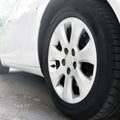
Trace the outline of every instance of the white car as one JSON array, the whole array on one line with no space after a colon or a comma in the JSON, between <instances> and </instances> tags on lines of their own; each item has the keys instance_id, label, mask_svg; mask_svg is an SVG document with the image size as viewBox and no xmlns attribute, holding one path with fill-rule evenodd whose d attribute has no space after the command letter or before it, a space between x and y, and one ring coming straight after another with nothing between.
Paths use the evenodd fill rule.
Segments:
<instances>
[{"instance_id":1,"label":"white car","mask_svg":"<svg viewBox=\"0 0 120 120\"><path fill-rule=\"evenodd\" d=\"M16 6L0 32L0 74L5 74L9 72L9 68L14 68L45 77L48 88L50 92L51 97L59 110L66 115L74 119L83 120L103 120L103 118L106 120L111 120L112 116L120 113L120 0L19 0Z\"/></svg>"}]
</instances>

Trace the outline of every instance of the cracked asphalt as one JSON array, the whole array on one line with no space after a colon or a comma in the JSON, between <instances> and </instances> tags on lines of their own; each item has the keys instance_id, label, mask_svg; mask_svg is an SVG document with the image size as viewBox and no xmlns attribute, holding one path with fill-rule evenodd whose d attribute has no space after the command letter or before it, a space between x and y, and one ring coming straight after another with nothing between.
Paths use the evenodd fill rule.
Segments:
<instances>
[{"instance_id":1,"label":"cracked asphalt","mask_svg":"<svg viewBox=\"0 0 120 120\"><path fill-rule=\"evenodd\" d=\"M52 102L48 94L48 91L45 84L44 79L38 76L31 74L23 72L17 71L12 70L9 74L4 75L0 75L0 120L62 120L68 120L67 118L58 111Z\"/></svg>"}]
</instances>

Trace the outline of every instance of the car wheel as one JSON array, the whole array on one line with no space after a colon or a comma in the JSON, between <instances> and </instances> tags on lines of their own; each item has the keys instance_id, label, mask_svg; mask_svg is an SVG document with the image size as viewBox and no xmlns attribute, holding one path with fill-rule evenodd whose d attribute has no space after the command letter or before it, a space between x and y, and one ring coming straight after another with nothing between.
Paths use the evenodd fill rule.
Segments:
<instances>
[{"instance_id":1,"label":"car wheel","mask_svg":"<svg viewBox=\"0 0 120 120\"><path fill-rule=\"evenodd\" d=\"M9 72L9 68L8 67L4 67L1 63L0 61L0 74L7 74Z\"/></svg>"},{"instance_id":2,"label":"car wheel","mask_svg":"<svg viewBox=\"0 0 120 120\"><path fill-rule=\"evenodd\" d=\"M65 3L61 8L57 9L55 15L50 21L48 28L46 32L46 36L42 44L42 67L45 78L53 100L58 109L65 114L75 119L88 120L88 119L95 120L107 119L116 114L120 112L120 50L120 34L119 23L114 13L109 5L106 1L96 0L72 0Z\"/></svg>"}]
</instances>

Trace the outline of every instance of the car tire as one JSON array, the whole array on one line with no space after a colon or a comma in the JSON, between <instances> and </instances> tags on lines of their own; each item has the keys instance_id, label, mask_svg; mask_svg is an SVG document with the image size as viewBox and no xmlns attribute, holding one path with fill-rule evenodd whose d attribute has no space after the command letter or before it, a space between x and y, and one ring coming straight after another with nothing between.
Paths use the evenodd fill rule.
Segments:
<instances>
[{"instance_id":1,"label":"car tire","mask_svg":"<svg viewBox=\"0 0 120 120\"><path fill-rule=\"evenodd\" d=\"M8 67L4 67L0 61L0 74L7 74L9 72L9 68Z\"/></svg>"},{"instance_id":2,"label":"car tire","mask_svg":"<svg viewBox=\"0 0 120 120\"><path fill-rule=\"evenodd\" d=\"M118 114L120 111L120 33L119 23L117 18L112 9L109 5L106 0L71 0L66 2L60 7L53 11L55 12L54 17L51 18L46 26L47 29L42 32L45 33L44 40L41 45L42 51L40 56L42 61L41 64L44 76L45 76L46 82L50 92L51 97L57 107L61 112L70 117L74 119L83 120L103 120L103 119L107 120L112 118L112 116ZM53 56L56 54L50 52L51 45L59 47L59 50L65 54L72 54L74 58L76 49L71 53L71 50L65 50L65 48L57 42L51 42L55 31L59 25L63 23L68 20L68 24L66 24L67 28L66 29L66 39L70 39L72 31L72 27L68 27L70 22L69 20L79 20L86 25L89 30L93 37L96 53L96 70L93 84L88 93L81 100L77 101L66 101L62 99L59 94L61 94L61 87L57 92L54 87L52 78L56 77L56 72L53 74L51 74L51 68L56 69L61 66L68 66L64 67L66 72L65 74L62 82L59 82L59 86L63 86L64 88L65 77L69 75L72 69L68 69L69 62L67 62L67 65L64 65L65 61L70 60L70 56L62 61L56 61L52 66L49 62L49 56ZM84 61L79 68L87 77L91 77L93 73L91 74L92 67L84 67L88 65L83 65ZM86 43L81 43L79 39L79 46L78 44L80 50L85 47ZM72 82L72 91L74 86L78 86L76 82ZM74 96L80 92L74 87L75 90L73 91L75 94ZM60 54L56 53L60 60ZM94 55L90 51L90 56ZM87 68L89 72L85 72ZM70 65L74 67L73 63ZM73 17L74 19L68 19ZM88 37L86 39L82 39L86 41ZM56 37L56 41L58 40Z\"/></svg>"}]
</instances>

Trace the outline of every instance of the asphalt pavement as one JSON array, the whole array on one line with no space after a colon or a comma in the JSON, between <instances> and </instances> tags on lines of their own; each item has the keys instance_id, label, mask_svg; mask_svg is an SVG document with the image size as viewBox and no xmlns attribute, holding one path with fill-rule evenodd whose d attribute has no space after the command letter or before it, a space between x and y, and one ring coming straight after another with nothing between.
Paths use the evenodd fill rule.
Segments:
<instances>
[{"instance_id":1,"label":"asphalt pavement","mask_svg":"<svg viewBox=\"0 0 120 120\"><path fill-rule=\"evenodd\" d=\"M12 70L9 74L1 75L0 76L0 120L69 120L57 110L49 96L48 91L46 87L44 79L39 76L19 71L16 71Z\"/></svg>"},{"instance_id":2,"label":"asphalt pavement","mask_svg":"<svg viewBox=\"0 0 120 120\"><path fill-rule=\"evenodd\" d=\"M57 110L57 109L50 98L49 95L47 88L45 84L45 80L39 76L19 71L13 70L11 70L9 74L1 75L0 76L0 120L71 120L67 118ZM118 113L117 118L116 116L111 120L119 120L120 118Z\"/></svg>"}]
</instances>

